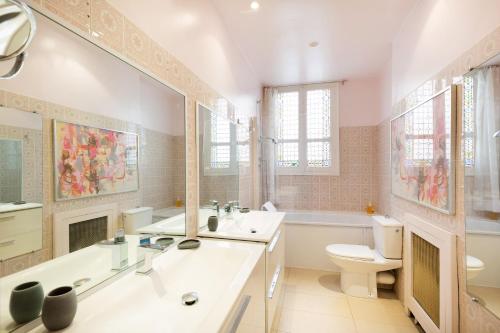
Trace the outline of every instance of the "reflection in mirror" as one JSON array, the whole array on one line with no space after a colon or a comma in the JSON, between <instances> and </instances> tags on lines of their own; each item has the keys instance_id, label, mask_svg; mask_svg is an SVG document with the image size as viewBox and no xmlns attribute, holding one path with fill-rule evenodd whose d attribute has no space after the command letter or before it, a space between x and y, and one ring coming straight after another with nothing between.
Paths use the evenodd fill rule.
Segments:
<instances>
[{"instance_id":1,"label":"reflection in mirror","mask_svg":"<svg viewBox=\"0 0 500 333\"><path fill-rule=\"evenodd\" d=\"M2 76L0 78L6 79L15 76L19 71L23 64L25 56L24 52L29 45L36 31L36 22L30 8L23 2L15 0L0 0L0 29L2 32L0 39L0 60L5 61L10 59L16 57L15 61L11 64L12 68Z\"/></svg>"},{"instance_id":2,"label":"reflection in mirror","mask_svg":"<svg viewBox=\"0 0 500 333\"><path fill-rule=\"evenodd\" d=\"M14 79L0 81L0 95L8 108L0 108L0 234L0 325L0 331L12 331L23 323L9 308L12 290L25 282L39 281L45 294L60 286L73 286L79 296L145 258L139 239L148 239L149 230L178 237L185 235L185 96L150 77L128 64L39 14L35 14L38 25L37 37L33 41L23 69ZM0 63L1 72L9 65ZM163 247L172 244L162 240ZM11 235L4 232L3 227L7 227Z\"/></svg>"},{"instance_id":3,"label":"reflection in mirror","mask_svg":"<svg viewBox=\"0 0 500 333\"><path fill-rule=\"evenodd\" d=\"M231 215L239 206L239 155L245 157L244 153L248 147L248 140L238 144L238 127L231 117L227 101L220 99L213 110L201 104L197 104L198 137L199 157L200 164L199 169L199 189L200 207L198 223L200 228L206 228L209 216L216 216L220 219Z\"/></svg>"},{"instance_id":4,"label":"reflection in mirror","mask_svg":"<svg viewBox=\"0 0 500 333\"><path fill-rule=\"evenodd\" d=\"M500 140L497 133L500 128L500 54L482 66L473 70L464 77L463 134L464 159L465 163L465 199L466 221L466 258L467 290L475 300L484 306L498 317L500 317L500 262L497 257L500 252Z\"/></svg>"}]
</instances>

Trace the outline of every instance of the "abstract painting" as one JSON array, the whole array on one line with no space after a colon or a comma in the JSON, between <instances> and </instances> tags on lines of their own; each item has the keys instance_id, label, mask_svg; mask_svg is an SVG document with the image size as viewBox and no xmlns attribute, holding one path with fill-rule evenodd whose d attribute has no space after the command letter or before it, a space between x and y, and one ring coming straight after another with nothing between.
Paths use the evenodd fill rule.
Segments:
<instances>
[{"instance_id":1,"label":"abstract painting","mask_svg":"<svg viewBox=\"0 0 500 333\"><path fill-rule=\"evenodd\" d=\"M391 121L391 171L392 193L403 198L448 214L453 214L455 206L454 180L455 165L456 101L456 86L450 86L439 93L419 104Z\"/></svg>"},{"instance_id":2,"label":"abstract painting","mask_svg":"<svg viewBox=\"0 0 500 333\"><path fill-rule=\"evenodd\" d=\"M57 200L75 199L94 196L112 194L138 190L139 185L138 166L138 138L137 134L92 127L59 121L54 121L55 194Z\"/></svg>"}]
</instances>

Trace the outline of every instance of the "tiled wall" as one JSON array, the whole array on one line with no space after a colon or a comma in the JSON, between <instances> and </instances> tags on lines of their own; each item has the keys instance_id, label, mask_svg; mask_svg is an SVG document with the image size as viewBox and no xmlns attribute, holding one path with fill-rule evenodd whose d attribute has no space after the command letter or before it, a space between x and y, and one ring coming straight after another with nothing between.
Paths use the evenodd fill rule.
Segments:
<instances>
[{"instance_id":1,"label":"tiled wall","mask_svg":"<svg viewBox=\"0 0 500 333\"><path fill-rule=\"evenodd\" d=\"M177 146L177 156L186 151L185 157L178 157L175 166L178 177L174 181L176 197L186 193L187 229L188 236L195 236L197 232L197 218L198 198L196 142L196 122L195 117L197 101L214 108L217 100L223 97L199 78L166 50L152 40L105 0L27 0L28 4L84 37L154 77L158 80L183 92L186 96L186 136L187 148L182 138L175 138L183 144ZM55 212L81 208L90 205L103 204L118 201L120 211L141 205L142 192L133 192L95 198L58 202L53 202L53 180L52 172L53 158L50 152L51 139L50 135L51 125L50 119L58 119L100 127L137 132L138 128L133 124L87 113L79 113L65 107L26 97L2 92L0 99L2 104L22 110L40 112L43 116L43 136L44 176L43 180L44 198L43 250L0 263L0 276L12 273L52 258L52 214ZM187 181L181 181L180 176L185 177Z\"/></svg>"},{"instance_id":2,"label":"tiled wall","mask_svg":"<svg viewBox=\"0 0 500 333\"><path fill-rule=\"evenodd\" d=\"M375 207L378 203L374 171L376 158L375 149L375 139L377 131L376 127L366 126L368 127L340 127L340 176L289 176L283 175L277 176L276 192L279 209L286 210L310 210L361 211L365 209L370 201Z\"/></svg>"},{"instance_id":3,"label":"tiled wall","mask_svg":"<svg viewBox=\"0 0 500 333\"><path fill-rule=\"evenodd\" d=\"M375 160L375 171L377 182L380 212L389 214L403 221L405 212L413 213L442 228L456 233L458 237L457 242L459 286L460 324L461 332L472 333L493 333L500 332L500 320L471 299L466 292L466 281L464 265L465 249L464 187L464 170L459 143L457 151L456 208L456 215L445 215L428 208L425 208L391 195L389 125L389 118L377 126L376 135L376 146L377 152ZM404 99L393 106L392 117L400 114L423 99L431 96L424 94L423 86L433 86L432 93L436 93L453 82L453 79L465 74L471 68L479 65L491 57L500 52L500 27L487 36L476 45L427 82L415 90ZM461 130L460 107L459 109L458 134ZM403 290L400 283L398 290Z\"/></svg>"},{"instance_id":4,"label":"tiled wall","mask_svg":"<svg viewBox=\"0 0 500 333\"><path fill-rule=\"evenodd\" d=\"M43 152L43 167L38 169L43 173L43 197L39 202L43 202L43 237L42 250L0 262L0 276L7 275L21 270L52 258L52 219L55 212L69 211L95 205L110 203L117 203L119 212L144 205L151 205L157 208L173 206L176 195L181 195L181 191L174 192L177 183L185 184L183 160L184 150L183 137L174 137L144 128L134 123L123 121L78 110L5 91L0 91L0 105L28 112L35 111L41 115L43 124L43 133L38 133L41 138L40 148ZM138 191L83 199L55 202L54 197L52 119L56 119L71 122L97 127L101 127L138 133L141 147L139 172L141 184ZM115 227L121 225L121 216L114 223ZM179 165L182 165L182 172L179 172Z\"/></svg>"},{"instance_id":5,"label":"tiled wall","mask_svg":"<svg viewBox=\"0 0 500 333\"><path fill-rule=\"evenodd\" d=\"M1 165L8 162L6 156L7 152L0 151L0 185L2 193L0 193L0 202L8 202L1 195L7 191L22 191L22 199L19 192L19 198L26 201L40 203L42 202L42 170L36 166L42 153L42 133L40 130L0 125L0 139L13 139L20 140L22 145L22 178L15 175L3 174L4 170L9 170Z\"/></svg>"}]
</instances>

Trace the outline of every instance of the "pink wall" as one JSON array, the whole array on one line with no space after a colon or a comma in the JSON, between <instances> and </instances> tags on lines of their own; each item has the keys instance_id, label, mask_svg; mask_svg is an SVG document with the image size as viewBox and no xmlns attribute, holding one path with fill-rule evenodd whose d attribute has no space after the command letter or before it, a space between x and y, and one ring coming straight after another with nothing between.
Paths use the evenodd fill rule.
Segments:
<instances>
[{"instance_id":1,"label":"pink wall","mask_svg":"<svg viewBox=\"0 0 500 333\"><path fill-rule=\"evenodd\" d=\"M349 80L340 85L340 112L339 119L341 127L370 126L374 126L379 123L381 102L380 101L380 83L378 78L366 78L368 79Z\"/></svg>"},{"instance_id":2,"label":"pink wall","mask_svg":"<svg viewBox=\"0 0 500 333\"><path fill-rule=\"evenodd\" d=\"M148 6L138 6L136 0L109 0L111 4L152 38L177 58L200 78L242 110L251 113L255 112L256 102L261 96L261 85L255 74L236 45L230 38L224 25L211 1L187 0L148 0Z\"/></svg>"},{"instance_id":3,"label":"pink wall","mask_svg":"<svg viewBox=\"0 0 500 333\"><path fill-rule=\"evenodd\" d=\"M500 1L496 0L420 0L405 21L400 31L393 42L392 51L392 103L398 101L429 78L438 72L500 25Z\"/></svg>"}]
</instances>

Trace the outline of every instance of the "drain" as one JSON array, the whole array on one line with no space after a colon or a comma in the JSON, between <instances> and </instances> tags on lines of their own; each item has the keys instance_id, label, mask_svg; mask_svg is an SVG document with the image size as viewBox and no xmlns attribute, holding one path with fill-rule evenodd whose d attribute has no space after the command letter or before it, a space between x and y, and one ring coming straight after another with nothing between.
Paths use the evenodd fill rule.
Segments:
<instances>
[{"instance_id":1,"label":"drain","mask_svg":"<svg viewBox=\"0 0 500 333\"><path fill-rule=\"evenodd\" d=\"M73 282L73 286L75 287L79 287L86 283L91 281L91 279L89 278L84 278L77 280Z\"/></svg>"},{"instance_id":2,"label":"drain","mask_svg":"<svg viewBox=\"0 0 500 333\"><path fill-rule=\"evenodd\" d=\"M199 299L198 296L199 295L195 292L190 292L183 295L182 296L182 304L187 306L191 306L197 303Z\"/></svg>"},{"instance_id":3,"label":"drain","mask_svg":"<svg viewBox=\"0 0 500 333\"><path fill-rule=\"evenodd\" d=\"M257 233L257 230L253 228L251 230L250 228L250 233L254 234Z\"/></svg>"}]
</instances>

